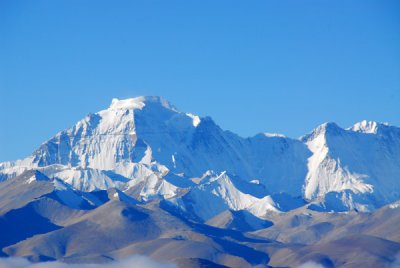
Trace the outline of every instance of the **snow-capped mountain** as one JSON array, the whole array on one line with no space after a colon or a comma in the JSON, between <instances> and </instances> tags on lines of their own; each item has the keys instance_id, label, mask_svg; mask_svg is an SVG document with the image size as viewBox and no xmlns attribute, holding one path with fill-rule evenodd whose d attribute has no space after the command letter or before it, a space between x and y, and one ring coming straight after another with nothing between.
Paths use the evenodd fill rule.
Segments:
<instances>
[{"instance_id":1,"label":"snow-capped mountain","mask_svg":"<svg viewBox=\"0 0 400 268\"><path fill-rule=\"evenodd\" d=\"M114 189L117 196L143 202L155 199L165 200L171 205L204 221L211 219L226 210L247 211L258 217L263 217L267 214L291 210L309 203L311 209L343 211L354 210L369 211L400 199L400 128L374 122L360 122L348 129L343 129L333 123L324 124L299 139L292 139L281 135L261 134L248 138L243 138L231 132L222 130L210 117L201 118L192 114L180 112L165 99L158 97L139 97L125 100L113 99L110 107L94 114L90 114L70 128L60 132L44 143L30 156L22 160L0 163L0 180L9 180L28 170L37 170L53 180L61 182L79 192Z\"/></svg>"},{"instance_id":2,"label":"snow-capped mountain","mask_svg":"<svg viewBox=\"0 0 400 268\"><path fill-rule=\"evenodd\" d=\"M308 173L306 178L304 195L307 200L314 200L320 198L324 199L326 207L333 210L340 210L355 209L363 211L368 211L400 199L400 128L372 122L363 121L348 129L343 129L333 123L322 124L310 134L303 136L302 140L314 154L308 159Z\"/></svg>"}]
</instances>

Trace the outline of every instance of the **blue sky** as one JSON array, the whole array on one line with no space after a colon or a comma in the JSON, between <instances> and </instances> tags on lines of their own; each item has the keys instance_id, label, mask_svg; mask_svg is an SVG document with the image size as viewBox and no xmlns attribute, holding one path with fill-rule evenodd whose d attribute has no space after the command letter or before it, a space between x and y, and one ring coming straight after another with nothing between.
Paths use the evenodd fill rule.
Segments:
<instances>
[{"instance_id":1,"label":"blue sky","mask_svg":"<svg viewBox=\"0 0 400 268\"><path fill-rule=\"evenodd\" d=\"M400 124L400 1L393 0L277 1L223 1L105 1L97 0L39 1L2 0L0 6L0 161L16 159L28 155L43 142L59 131L70 126L90 112L95 112L108 106L113 97L124 98L140 95L162 95L181 110L205 116L210 115L222 127L244 136L250 136L260 132L279 132L291 137L299 137L325 121L334 121L344 128L364 119Z\"/></svg>"}]
</instances>

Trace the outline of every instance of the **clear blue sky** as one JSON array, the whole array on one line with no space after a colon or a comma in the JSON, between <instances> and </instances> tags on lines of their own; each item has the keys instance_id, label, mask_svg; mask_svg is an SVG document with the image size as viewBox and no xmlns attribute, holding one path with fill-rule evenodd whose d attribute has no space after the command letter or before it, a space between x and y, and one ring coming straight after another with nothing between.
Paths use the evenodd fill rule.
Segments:
<instances>
[{"instance_id":1,"label":"clear blue sky","mask_svg":"<svg viewBox=\"0 0 400 268\"><path fill-rule=\"evenodd\" d=\"M400 1L381 0L289 1L284 0L242 1L231 0L205 1L132 1L71 0L61 1L1 0L0 8L0 161L21 158L29 154L43 142L59 131L70 126L90 112L95 112L108 106L113 97L124 98L140 95L162 95L181 110L205 116L210 115L222 128L231 130L243 136L250 136L260 132L279 132L291 137L298 137L325 121L334 121L344 128L364 119L389 122L400 126Z\"/></svg>"}]
</instances>

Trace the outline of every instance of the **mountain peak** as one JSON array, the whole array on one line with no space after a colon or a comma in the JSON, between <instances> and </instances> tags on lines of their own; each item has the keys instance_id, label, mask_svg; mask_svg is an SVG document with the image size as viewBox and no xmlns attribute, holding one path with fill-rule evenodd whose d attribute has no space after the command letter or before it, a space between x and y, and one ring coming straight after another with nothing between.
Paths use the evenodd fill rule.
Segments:
<instances>
[{"instance_id":1,"label":"mountain peak","mask_svg":"<svg viewBox=\"0 0 400 268\"><path fill-rule=\"evenodd\" d=\"M109 110L130 110L141 109L147 105L145 104L154 104L159 105L165 108L176 111L176 108L168 101L162 97L158 96L141 96L137 97L124 99L113 98L111 104L109 108Z\"/></svg>"},{"instance_id":2,"label":"mountain peak","mask_svg":"<svg viewBox=\"0 0 400 268\"><path fill-rule=\"evenodd\" d=\"M321 136L325 136L328 134L333 135L331 134L335 135L339 134L343 129L335 123L333 122L327 122L320 125L313 130L312 131L312 132L301 137L300 136L300 140L304 142L315 139L316 138Z\"/></svg>"},{"instance_id":3,"label":"mountain peak","mask_svg":"<svg viewBox=\"0 0 400 268\"><path fill-rule=\"evenodd\" d=\"M334 122L327 122L325 123L324 123L318 127L316 128L323 129L326 131L330 131L340 129L342 128L339 126Z\"/></svg>"},{"instance_id":4,"label":"mountain peak","mask_svg":"<svg viewBox=\"0 0 400 268\"><path fill-rule=\"evenodd\" d=\"M113 98L111 104L109 108L110 110L131 109L141 109L145 106L144 102L145 98L143 97L137 97L135 98L131 98L122 100L116 99L118 98Z\"/></svg>"},{"instance_id":5,"label":"mountain peak","mask_svg":"<svg viewBox=\"0 0 400 268\"><path fill-rule=\"evenodd\" d=\"M361 132L371 134L375 134L377 133L380 126L385 125L383 126L388 126L388 124L386 123L379 123L375 121L370 121L364 120L355 124L354 125L354 126L349 129L356 132Z\"/></svg>"}]
</instances>

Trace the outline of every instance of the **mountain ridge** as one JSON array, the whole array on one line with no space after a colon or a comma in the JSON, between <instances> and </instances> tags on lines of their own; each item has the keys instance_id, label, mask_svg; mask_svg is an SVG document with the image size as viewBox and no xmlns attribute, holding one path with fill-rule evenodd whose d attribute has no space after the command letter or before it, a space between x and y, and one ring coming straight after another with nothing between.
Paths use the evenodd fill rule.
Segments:
<instances>
[{"instance_id":1,"label":"mountain ridge","mask_svg":"<svg viewBox=\"0 0 400 268\"><path fill-rule=\"evenodd\" d=\"M332 122L325 123L298 139L287 138L283 135L263 133L245 138L220 128L210 117L202 117L178 111L172 104L160 97L140 97L124 100L113 99L108 109L88 115L73 126L57 133L25 159L0 163L0 256L22 256L34 262L59 261L70 263L103 263L138 254L184 267L296 267L310 262L325 267L387 267L394 263L400 247L398 224L400 216L400 128L374 122L363 121L345 129Z\"/></svg>"},{"instance_id":2,"label":"mountain ridge","mask_svg":"<svg viewBox=\"0 0 400 268\"><path fill-rule=\"evenodd\" d=\"M87 116L72 127L60 132L44 143L30 156L22 160L0 163L0 179L5 180L16 176L29 169L37 169L52 178L57 178L80 191L104 190L114 188L128 192L135 192L135 198L141 201L157 198L178 200L183 192L189 195L191 191L204 186L201 178L210 171L218 177L225 173L230 178L236 178L240 185L257 182L263 189L263 198L272 198L270 211L281 211L280 207L297 207L289 204L300 197L317 209L340 211L353 210L370 211L399 199L400 185L395 179L400 172L400 128L381 123L365 120L345 129L332 122L322 124L298 139L288 138L282 135L261 133L245 139L232 132L223 130L209 117L200 118L196 115L180 112L170 103L162 97L149 96L132 98L123 100L113 99L110 106L106 109ZM213 197L217 197L231 209L250 208L229 199L232 191L246 195L246 186L239 188L234 185L220 195L214 190L210 190ZM259 196L250 195L241 202L259 202ZM273 202L273 197L283 194L287 197L281 204ZM370 162L380 162L376 169L370 167ZM378 170L382 166L389 168L387 172ZM377 157L369 156L372 150ZM263 212L256 215L263 218ZM201 182L197 187L194 181Z\"/></svg>"}]
</instances>

